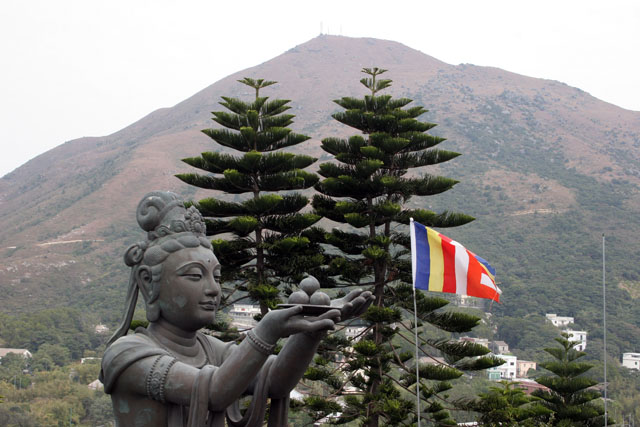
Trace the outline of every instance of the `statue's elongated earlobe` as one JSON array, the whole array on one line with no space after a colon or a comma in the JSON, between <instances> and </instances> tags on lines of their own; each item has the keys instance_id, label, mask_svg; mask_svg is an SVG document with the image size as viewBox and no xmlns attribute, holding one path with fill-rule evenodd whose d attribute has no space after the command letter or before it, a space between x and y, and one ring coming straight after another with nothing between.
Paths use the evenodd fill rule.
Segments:
<instances>
[{"instance_id":1,"label":"statue's elongated earlobe","mask_svg":"<svg viewBox=\"0 0 640 427\"><path fill-rule=\"evenodd\" d=\"M156 303L152 303L150 304L146 304L146 316L148 321L151 322L155 322L159 319L160 315L160 308L158 304Z\"/></svg>"},{"instance_id":2,"label":"statue's elongated earlobe","mask_svg":"<svg viewBox=\"0 0 640 427\"><path fill-rule=\"evenodd\" d=\"M135 279L144 299L145 303L150 303L158 297L154 294L152 275L151 268L145 265L141 265L136 268L135 275Z\"/></svg>"},{"instance_id":3,"label":"statue's elongated earlobe","mask_svg":"<svg viewBox=\"0 0 640 427\"><path fill-rule=\"evenodd\" d=\"M136 282L145 302L146 310L146 317L149 322L154 322L158 320L160 315L160 308L156 301L159 293L159 289L155 289L154 286L151 268L145 265L137 267L135 274Z\"/></svg>"}]
</instances>

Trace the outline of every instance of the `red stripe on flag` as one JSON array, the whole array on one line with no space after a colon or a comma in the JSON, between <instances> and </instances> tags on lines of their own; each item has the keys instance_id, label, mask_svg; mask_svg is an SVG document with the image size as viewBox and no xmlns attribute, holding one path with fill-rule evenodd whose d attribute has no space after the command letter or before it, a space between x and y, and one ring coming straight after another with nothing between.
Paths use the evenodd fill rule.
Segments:
<instances>
[{"instance_id":1,"label":"red stripe on flag","mask_svg":"<svg viewBox=\"0 0 640 427\"><path fill-rule=\"evenodd\" d=\"M452 243L451 239L441 234L442 242L444 273L443 288L442 292L449 293L456 293L455 259L455 247Z\"/></svg>"}]
</instances>

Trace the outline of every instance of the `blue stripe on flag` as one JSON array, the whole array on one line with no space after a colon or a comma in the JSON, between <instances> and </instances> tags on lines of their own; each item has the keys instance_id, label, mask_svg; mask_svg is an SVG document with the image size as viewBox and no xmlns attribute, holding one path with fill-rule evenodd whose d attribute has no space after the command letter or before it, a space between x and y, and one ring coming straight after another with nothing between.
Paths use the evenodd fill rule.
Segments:
<instances>
[{"instance_id":1,"label":"blue stripe on flag","mask_svg":"<svg viewBox=\"0 0 640 427\"><path fill-rule=\"evenodd\" d=\"M491 275L495 277L496 273L496 270L485 260L481 257L477 255L474 254L475 258L482 264L484 265L491 274Z\"/></svg>"},{"instance_id":2,"label":"blue stripe on flag","mask_svg":"<svg viewBox=\"0 0 640 427\"><path fill-rule=\"evenodd\" d=\"M426 227L424 225L414 222L414 226L416 246L416 274L414 286L418 289L429 290L429 278L431 265L430 264L430 251Z\"/></svg>"}]
</instances>

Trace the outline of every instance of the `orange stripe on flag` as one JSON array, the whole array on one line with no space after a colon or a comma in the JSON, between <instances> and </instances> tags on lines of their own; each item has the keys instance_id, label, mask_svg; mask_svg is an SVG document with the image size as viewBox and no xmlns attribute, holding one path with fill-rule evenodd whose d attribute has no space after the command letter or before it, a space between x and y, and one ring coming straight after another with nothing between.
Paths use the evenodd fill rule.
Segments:
<instances>
[{"instance_id":1,"label":"orange stripe on flag","mask_svg":"<svg viewBox=\"0 0 640 427\"><path fill-rule=\"evenodd\" d=\"M499 295L495 288L483 284L482 276L485 276L484 282L488 284L493 282L488 275L486 270L474 257L470 259L467 277L468 277L468 282L467 295L477 297L491 299L499 301Z\"/></svg>"},{"instance_id":2,"label":"orange stripe on flag","mask_svg":"<svg viewBox=\"0 0 640 427\"><path fill-rule=\"evenodd\" d=\"M479 288L485 287L480 284L481 275L483 271L481 267L478 262L474 262L475 258L472 260L470 260L468 268L467 277L467 295L477 297L481 297L480 293L483 291Z\"/></svg>"},{"instance_id":3,"label":"orange stripe on flag","mask_svg":"<svg viewBox=\"0 0 640 427\"><path fill-rule=\"evenodd\" d=\"M414 288L437 292L451 293L491 299L499 302L501 291L495 284L495 271L487 261L469 251L459 243L441 234L430 228L411 220L412 271Z\"/></svg>"}]
</instances>

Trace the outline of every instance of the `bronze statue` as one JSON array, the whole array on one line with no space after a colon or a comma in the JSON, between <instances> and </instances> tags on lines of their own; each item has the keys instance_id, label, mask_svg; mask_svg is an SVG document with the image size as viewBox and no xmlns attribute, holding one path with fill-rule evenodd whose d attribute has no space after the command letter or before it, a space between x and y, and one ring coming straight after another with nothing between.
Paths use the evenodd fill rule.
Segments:
<instances>
[{"instance_id":1,"label":"bronze statue","mask_svg":"<svg viewBox=\"0 0 640 427\"><path fill-rule=\"evenodd\" d=\"M147 233L147 239L128 248L124 258L131 271L127 300L127 311L120 327L110 340L103 358L100 376L107 393L111 394L115 417L119 426L180 426L245 427L262 426L269 398L269 426L286 426L290 391L296 386L314 355L320 340L328 330L334 329L336 322L357 316L364 312L373 299L371 292L353 291L344 298L330 302L336 308L316 317L301 316L302 306L270 311L239 345L223 342L198 330L213 322L220 301L221 289L218 281L221 268L205 235L205 223L195 207L186 208L174 193L157 191L147 194L138 205L137 218L139 224ZM138 291L143 295L149 326L126 336L136 306ZM242 416L237 401L245 395L252 395L250 406ZM278 338L289 337L278 356L271 354Z\"/></svg>"}]
</instances>

